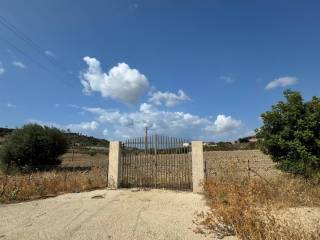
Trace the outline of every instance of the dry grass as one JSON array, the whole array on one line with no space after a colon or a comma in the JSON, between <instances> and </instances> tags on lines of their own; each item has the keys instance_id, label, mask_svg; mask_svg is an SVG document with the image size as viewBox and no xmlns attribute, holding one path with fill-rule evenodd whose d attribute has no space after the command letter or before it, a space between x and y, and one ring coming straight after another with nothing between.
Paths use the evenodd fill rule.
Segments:
<instances>
[{"instance_id":1,"label":"dry grass","mask_svg":"<svg viewBox=\"0 0 320 240\"><path fill-rule=\"evenodd\" d=\"M103 188L107 186L107 174L108 156L104 154L98 153L93 156L87 154L77 153L67 153L61 156L62 163L58 168L46 171L36 171L29 173L19 173L6 175L6 174L0 172L0 203L9 203L30 200L47 197L55 196L59 194L70 192L77 192L95 189L99 188Z\"/></svg>"},{"instance_id":2,"label":"dry grass","mask_svg":"<svg viewBox=\"0 0 320 240\"><path fill-rule=\"evenodd\" d=\"M240 239L288 239L292 240L299 239L320 239L320 186L307 182L303 179L297 178L271 170L267 170L277 174L264 174L260 172L258 177L254 172L260 169L256 169L248 175L247 165L247 161L236 160L223 164L213 164L216 174L209 175L208 179L204 186L210 209L208 213L199 215L200 230L204 228L213 231L220 237L235 235ZM250 167L254 165L250 163Z\"/></svg>"},{"instance_id":3,"label":"dry grass","mask_svg":"<svg viewBox=\"0 0 320 240\"><path fill-rule=\"evenodd\" d=\"M98 153L92 156L88 154L80 153L76 153L72 154L72 152L68 152L61 156L60 158L62 162L61 166L64 167L74 167L72 166L81 167L105 167L108 163L108 155L106 154Z\"/></svg>"},{"instance_id":4,"label":"dry grass","mask_svg":"<svg viewBox=\"0 0 320 240\"><path fill-rule=\"evenodd\" d=\"M0 203L7 203L30 200L40 198L53 196L64 193L71 192L77 192L106 187L107 185L107 173L105 168L94 168L87 171L67 171L55 170L43 172L38 172L23 174L6 175L0 173Z\"/></svg>"}]
</instances>

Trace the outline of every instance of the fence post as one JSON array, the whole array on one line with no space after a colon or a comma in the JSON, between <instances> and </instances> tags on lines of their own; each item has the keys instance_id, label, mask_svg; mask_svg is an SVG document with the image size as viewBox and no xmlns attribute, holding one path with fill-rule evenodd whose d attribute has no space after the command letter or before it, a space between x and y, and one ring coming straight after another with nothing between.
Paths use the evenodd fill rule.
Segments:
<instances>
[{"instance_id":1,"label":"fence post","mask_svg":"<svg viewBox=\"0 0 320 240\"><path fill-rule=\"evenodd\" d=\"M117 189L119 186L120 188L120 167L121 169L120 162L120 153L121 155L120 142L118 141L112 141L110 142L109 151L109 158L108 177L108 188L115 189Z\"/></svg>"},{"instance_id":2,"label":"fence post","mask_svg":"<svg viewBox=\"0 0 320 240\"><path fill-rule=\"evenodd\" d=\"M204 192L203 191L203 185L202 185L204 181L204 168L203 149L203 142L201 141L192 141L192 176L193 192L198 193Z\"/></svg>"}]
</instances>

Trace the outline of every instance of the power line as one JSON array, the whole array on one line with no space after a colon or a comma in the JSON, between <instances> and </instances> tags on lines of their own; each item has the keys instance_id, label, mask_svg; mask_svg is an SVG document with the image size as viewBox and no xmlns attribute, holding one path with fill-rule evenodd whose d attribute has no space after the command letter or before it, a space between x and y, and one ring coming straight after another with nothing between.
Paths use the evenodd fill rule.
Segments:
<instances>
[{"instance_id":1,"label":"power line","mask_svg":"<svg viewBox=\"0 0 320 240\"><path fill-rule=\"evenodd\" d=\"M15 45L7 39L0 35L0 40L1 40L7 44L12 48L19 54L26 58L27 58L35 64L37 65L43 70L47 72L52 75L55 75L56 78L60 79L63 84L68 84L66 85L71 86L69 82L64 81L56 72L52 71L44 65L42 63L31 56L23 50Z\"/></svg>"},{"instance_id":2,"label":"power line","mask_svg":"<svg viewBox=\"0 0 320 240\"><path fill-rule=\"evenodd\" d=\"M49 69L47 68L42 64L38 61L34 59L28 54L16 46L8 40L4 38L1 36L0 36L2 41L9 45L16 51L20 54L27 58L29 58L32 62L36 64L43 69L43 70L48 72L51 73Z\"/></svg>"},{"instance_id":3,"label":"power line","mask_svg":"<svg viewBox=\"0 0 320 240\"><path fill-rule=\"evenodd\" d=\"M11 23L4 17L0 15L0 24L1 24L27 44L37 51L40 55L44 56L44 55L47 50L43 48L37 43L33 40ZM67 70L66 67L61 64L53 58L52 57L48 57L45 59L47 59L54 65L64 72L66 73Z\"/></svg>"},{"instance_id":4,"label":"power line","mask_svg":"<svg viewBox=\"0 0 320 240\"><path fill-rule=\"evenodd\" d=\"M17 29L13 24L9 23L7 19L0 15L0 24L13 33L21 40L27 44L43 57L44 57L45 53L46 50L30 38L25 34ZM24 51L18 47L16 46L11 42L3 37L2 36L2 40L12 47L14 49L20 54L27 58L29 58L32 62L36 64L45 71L46 71L51 74L53 74L61 80L64 84L68 84L70 86L71 82L67 82L60 78L63 76L59 76L56 72L53 72L39 61L36 60ZM60 70L61 70L64 75L64 77L68 79L70 78L69 74L67 74L67 72L66 68L53 58L46 57L45 59L49 60L50 63L54 66Z\"/></svg>"}]
</instances>

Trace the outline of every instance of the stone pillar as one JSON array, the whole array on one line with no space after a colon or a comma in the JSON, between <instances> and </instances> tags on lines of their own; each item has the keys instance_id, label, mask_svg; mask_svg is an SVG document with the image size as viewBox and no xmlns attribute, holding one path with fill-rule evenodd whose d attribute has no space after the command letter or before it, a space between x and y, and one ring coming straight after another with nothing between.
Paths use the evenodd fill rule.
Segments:
<instances>
[{"instance_id":1,"label":"stone pillar","mask_svg":"<svg viewBox=\"0 0 320 240\"><path fill-rule=\"evenodd\" d=\"M118 141L111 141L109 147L109 158L108 177L108 188L115 189L117 189L120 185L120 168L121 170L120 161L120 156L121 152L120 147L120 142Z\"/></svg>"},{"instance_id":2,"label":"stone pillar","mask_svg":"<svg viewBox=\"0 0 320 240\"><path fill-rule=\"evenodd\" d=\"M193 192L198 193L204 192L203 191L203 185L202 185L204 181L204 167L203 148L203 142L201 141L192 141L192 178L193 188Z\"/></svg>"}]
</instances>

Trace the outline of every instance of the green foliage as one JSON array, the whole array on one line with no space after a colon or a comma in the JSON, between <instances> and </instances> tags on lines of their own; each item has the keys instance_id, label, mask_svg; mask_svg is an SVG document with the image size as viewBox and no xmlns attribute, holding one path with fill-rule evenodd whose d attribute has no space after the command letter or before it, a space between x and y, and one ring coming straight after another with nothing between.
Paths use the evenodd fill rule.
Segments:
<instances>
[{"instance_id":1,"label":"green foliage","mask_svg":"<svg viewBox=\"0 0 320 240\"><path fill-rule=\"evenodd\" d=\"M104 139L100 139L90 136L83 135L79 133L74 133L66 132L65 134L67 138L68 142L70 146L75 145L78 147L85 146L91 146L104 147L108 147L110 142Z\"/></svg>"},{"instance_id":2,"label":"green foliage","mask_svg":"<svg viewBox=\"0 0 320 240\"><path fill-rule=\"evenodd\" d=\"M6 135L11 133L13 130L13 129L8 128L4 128L0 127L0 137L2 137L6 136Z\"/></svg>"},{"instance_id":3,"label":"green foliage","mask_svg":"<svg viewBox=\"0 0 320 240\"><path fill-rule=\"evenodd\" d=\"M58 157L67 151L68 143L64 134L59 129L43 126L45 127L35 124L28 124L19 129L14 130L13 133L8 136L3 143L0 150L0 162L2 167L9 166L13 166L20 169L23 168L44 165L53 165L60 164Z\"/></svg>"},{"instance_id":4,"label":"green foliage","mask_svg":"<svg viewBox=\"0 0 320 240\"><path fill-rule=\"evenodd\" d=\"M304 102L300 93L295 91L287 90L284 93L286 102L281 101L274 105L271 110L264 113L261 116L263 120L263 125L257 132L257 136L259 140L259 144L263 152L271 155L272 159L277 162L280 168L291 173L298 174L309 177L319 173L320 169L320 99L317 97L313 97L309 102Z\"/></svg>"},{"instance_id":5,"label":"green foliage","mask_svg":"<svg viewBox=\"0 0 320 240\"><path fill-rule=\"evenodd\" d=\"M240 138L238 139L239 143L248 143L249 141L249 137L243 137L245 138Z\"/></svg>"},{"instance_id":6,"label":"green foliage","mask_svg":"<svg viewBox=\"0 0 320 240\"><path fill-rule=\"evenodd\" d=\"M95 156L97 153L98 152L92 149L91 148L88 152L89 155L91 156Z\"/></svg>"}]
</instances>

